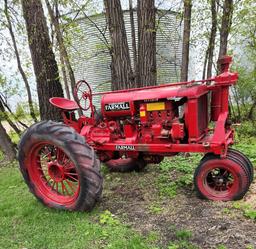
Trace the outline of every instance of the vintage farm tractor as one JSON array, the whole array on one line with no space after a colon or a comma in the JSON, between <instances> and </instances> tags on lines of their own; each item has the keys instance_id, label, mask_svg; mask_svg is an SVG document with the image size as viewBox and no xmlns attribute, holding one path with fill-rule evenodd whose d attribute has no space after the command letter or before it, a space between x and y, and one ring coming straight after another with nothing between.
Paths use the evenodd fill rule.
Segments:
<instances>
[{"instance_id":1,"label":"vintage farm tractor","mask_svg":"<svg viewBox=\"0 0 256 249\"><path fill-rule=\"evenodd\" d=\"M90 86L86 81L79 81L75 90L77 102L63 98L51 98L49 102L62 110L63 122L44 121L32 125L23 135L19 145L19 158L20 168L24 178L32 193L47 206L61 209L74 210L91 210L102 193L102 177L100 173L100 162L104 163L112 170L122 171L139 170L143 168L148 164L158 164L167 156L173 156L181 152L205 153L194 174L194 181L195 189L200 196L208 199L228 201L242 198L247 191L253 179L253 166L247 157L239 151L229 148L234 142L234 131L229 120L228 110L229 87L236 83L239 74L230 72L229 68L232 58L227 56L221 60L221 73L217 76L206 80L185 82L110 92L98 93L92 93ZM101 96L101 110L96 110L91 99L97 95ZM76 118L75 111L79 109L90 111L89 115Z\"/></svg>"}]
</instances>

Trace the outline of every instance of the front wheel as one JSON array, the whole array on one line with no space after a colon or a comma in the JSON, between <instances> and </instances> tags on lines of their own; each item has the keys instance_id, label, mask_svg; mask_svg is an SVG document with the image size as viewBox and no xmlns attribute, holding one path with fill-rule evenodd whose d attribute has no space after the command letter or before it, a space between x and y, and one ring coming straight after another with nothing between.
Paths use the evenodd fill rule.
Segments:
<instances>
[{"instance_id":1,"label":"front wheel","mask_svg":"<svg viewBox=\"0 0 256 249\"><path fill-rule=\"evenodd\" d=\"M241 163L237 160L235 160L231 157L224 158L214 155L206 155L201 161L194 174L194 180L195 188L200 197L212 200L223 201L237 200L242 198L248 190L250 185L250 175L247 168Z\"/></svg>"},{"instance_id":2,"label":"front wheel","mask_svg":"<svg viewBox=\"0 0 256 249\"><path fill-rule=\"evenodd\" d=\"M100 196L102 191L102 177L99 172L100 168L99 160L96 157L94 150L86 144L84 138L78 134L71 128L63 124L50 121L43 121L32 126L26 131L22 137L19 145L18 158L23 177L30 190L41 202L47 206L59 209L74 210L84 211L85 210L91 210Z\"/></svg>"}]
</instances>

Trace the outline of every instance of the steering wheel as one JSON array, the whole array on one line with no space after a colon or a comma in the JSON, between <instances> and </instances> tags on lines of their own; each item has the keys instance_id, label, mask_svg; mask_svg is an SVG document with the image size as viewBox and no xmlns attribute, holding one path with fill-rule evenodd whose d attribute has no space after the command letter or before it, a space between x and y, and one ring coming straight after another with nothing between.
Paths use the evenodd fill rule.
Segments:
<instances>
[{"instance_id":1,"label":"steering wheel","mask_svg":"<svg viewBox=\"0 0 256 249\"><path fill-rule=\"evenodd\" d=\"M89 110L91 108L93 112L92 97L92 91L90 85L84 80L79 80L76 85L74 90L74 94L75 100L80 108L85 111Z\"/></svg>"}]
</instances>

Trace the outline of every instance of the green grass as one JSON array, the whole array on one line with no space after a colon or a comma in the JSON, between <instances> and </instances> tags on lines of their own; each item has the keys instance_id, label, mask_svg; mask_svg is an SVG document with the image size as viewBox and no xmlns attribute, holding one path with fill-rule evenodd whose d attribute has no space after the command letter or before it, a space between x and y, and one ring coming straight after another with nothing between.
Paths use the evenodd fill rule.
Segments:
<instances>
[{"instance_id":1,"label":"green grass","mask_svg":"<svg viewBox=\"0 0 256 249\"><path fill-rule=\"evenodd\" d=\"M134 231L115 217L107 210L102 211L97 208L91 213L60 211L55 210L45 207L36 200L28 190L17 168L14 167L0 168L0 229L0 249L11 248L34 248L38 249L43 248L114 248L132 248L137 249L152 248L149 243L150 239L141 235Z\"/></svg>"},{"instance_id":2,"label":"green grass","mask_svg":"<svg viewBox=\"0 0 256 249\"><path fill-rule=\"evenodd\" d=\"M188 157L184 157L184 155L180 155L170 158L165 158L165 160L160 163L160 169L161 173L158 177L157 182L157 186L159 190L160 195L165 197L174 198L177 194L179 189L181 189L185 187L192 186L193 180L193 175L195 167L199 162L202 156L197 154L192 154Z\"/></svg>"},{"instance_id":3,"label":"green grass","mask_svg":"<svg viewBox=\"0 0 256 249\"><path fill-rule=\"evenodd\" d=\"M4 155L2 151L0 149L0 161L4 159Z\"/></svg>"},{"instance_id":4,"label":"green grass","mask_svg":"<svg viewBox=\"0 0 256 249\"><path fill-rule=\"evenodd\" d=\"M168 247L168 249L197 249L200 248L189 241L192 237L193 235L191 231L185 229L177 230L174 228L176 240L175 241L170 243Z\"/></svg>"}]
</instances>

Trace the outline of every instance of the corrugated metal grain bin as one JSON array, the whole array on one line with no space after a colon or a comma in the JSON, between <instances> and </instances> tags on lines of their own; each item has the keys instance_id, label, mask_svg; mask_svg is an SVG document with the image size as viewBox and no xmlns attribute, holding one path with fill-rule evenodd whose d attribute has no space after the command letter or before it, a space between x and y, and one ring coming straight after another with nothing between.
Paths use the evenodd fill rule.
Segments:
<instances>
[{"instance_id":1,"label":"corrugated metal grain bin","mask_svg":"<svg viewBox=\"0 0 256 249\"><path fill-rule=\"evenodd\" d=\"M110 46L109 35L104 14L98 14L87 18L81 18L77 19L76 24L70 30L72 37L70 52L76 80L84 79L91 85L94 92L105 91L111 89L111 69L110 71L111 58L107 47ZM157 49L157 83L159 84L179 81L182 49L181 42L182 25L178 13L165 10L158 10L156 19L157 27L156 45ZM128 43L130 51L131 61L133 56L132 49L131 28L129 11L124 11L124 17ZM137 15L135 10L134 12L136 33L137 33ZM94 104L99 107L99 99L95 97Z\"/></svg>"}]
</instances>

